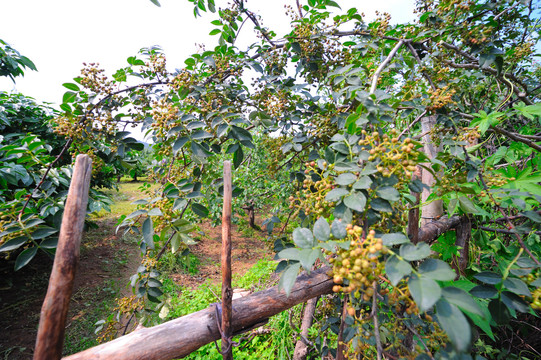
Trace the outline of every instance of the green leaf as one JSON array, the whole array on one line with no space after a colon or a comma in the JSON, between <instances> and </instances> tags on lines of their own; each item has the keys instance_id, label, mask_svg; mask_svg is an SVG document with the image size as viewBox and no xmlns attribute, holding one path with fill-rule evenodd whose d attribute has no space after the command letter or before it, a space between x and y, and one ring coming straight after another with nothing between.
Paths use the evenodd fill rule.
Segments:
<instances>
[{"instance_id":1,"label":"green leaf","mask_svg":"<svg viewBox=\"0 0 541 360\"><path fill-rule=\"evenodd\" d=\"M534 211L527 211L520 213L525 216L531 220L537 223L541 223L541 215Z\"/></svg>"},{"instance_id":2,"label":"green leaf","mask_svg":"<svg viewBox=\"0 0 541 360\"><path fill-rule=\"evenodd\" d=\"M429 278L425 277L419 277L415 274L410 276L408 283L408 287L412 296L420 310L424 312L424 311L428 310L440 299L442 291L439 285L433 280Z\"/></svg>"},{"instance_id":3,"label":"green leaf","mask_svg":"<svg viewBox=\"0 0 541 360\"><path fill-rule=\"evenodd\" d=\"M31 234L31 235L34 240L42 239L47 237L58 232L58 230L50 227L41 227L37 229Z\"/></svg>"},{"instance_id":4,"label":"green leaf","mask_svg":"<svg viewBox=\"0 0 541 360\"><path fill-rule=\"evenodd\" d=\"M535 116L540 117L541 117L541 103L537 103L532 105L524 106L524 104L519 103L514 106L514 108L521 112L524 116L531 120L533 120Z\"/></svg>"},{"instance_id":5,"label":"green leaf","mask_svg":"<svg viewBox=\"0 0 541 360\"><path fill-rule=\"evenodd\" d=\"M429 245L425 243L420 243L416 245L409 243L400 246L400 256L409 261L414 261L421 260L429 256L431 251Z\"/></svg>"},{"instance_id":6,"label":"green leaf","mask_svg":"<svg viewBox=\"0 0 541 360\"><path fill-rule=\"evenodd\" d=\"M26 236L19 236L9 240L0 246L0 252L10 251L14 250L18 248L24 244L29 240Z\"/></svg>"},{"instance_id":7,"label":"green leaf","mask_svg":"<svg viewBox=\"0 0 541 360\"><path fill-rule=\"evenodd\" d=\"M456 274L452 268L446 263L438 259L429 258L424 261L419 267L419 272L424 276L426 276L434 280L445 281L449 281L453 280L456 276Z\"/></svg>"},{"instance_id":8,"label":"green leaf","mask_svg":"<svg viewBox=\"0 0 541 360\"><path fill-rule=\"evenodd\" d=\"M208 34L212 36L222 33L221 32L221 30L219 29L214 29Z\"/></svg>"},{"instance_id":9,"label":"green leaf","mask_svg":"<svg viewBox=\"0 0 541 360\"><path fill-rule=\"evenodd\" d=\"M212 138L213 136L209 132L200 129L195 131L191 134L191 139L199 140L203 139Z\"/></svg>"},{"instance_id":10,"label":"green leaf","mask_svg":"<svg viewBox=\"0 0 541 360\"><path fill-rule=\"evenodd\" d=\"M493 272L485 271L486 272L481 272L473 276L476 278L476 279L486 284L492 284L490 285L498 284L502 281L502 276Z\"/></svg>"},{"instance_id":11,"label":"green leaf","mask_svg":"<svg viewBox=\"0 0 541 360\"><path fill-rule=\"evenodd\" d=\"M64 92L63 99L63 103L69 103L74 102L77 96L77 94L73 92L69 91L65 93Z\"/></svg>"},{"instance_id":12,"label":"green leaf","mask_svg":"<svg viewBox=\"0 0 541 360\"><path fill-rule=\"evenodd\" d=\"M15 262L15 265L14 270L17 271L29 263L33 258L36 254L38 249L36 246L26 249L19 254Z\"/></svg>"},{"instance_id":13,"label":"green leaf","mask_svg":"<svg viewBox=\"0 0 541 360\"><path fill-rule=\"evenodd\" d=\"M208 208L201 204L196 203L192 203L191 207L193 212L200 217L204 217L202 218L208 217L209 213L209 212Z\"/></svg>"},{"instance_id":14,"label":"green leaf","mask_svg":"<svg viewBox=\"0 0 541 360\"><path fill-rule=\"evenodd\" d=\"M381 236L382 241L384 246L392 246L405 243L410 243L409 239L405 234L401 233L391 233L389 234L385 234Z\"/></svg>"},{"instance_id":15,"label":"green leaf","mask_svg":"<svg viewBox=\"0 0 541 360\"><path fill-rule=\"evenodd\" d=\"M344 174L340 174L335 180L335 182L339 185L346 186L354 183L357 179L357 178L354 174L350 173L342 173Z\"/></svg>"},{"instance_id":16,"label":"green leaf","mask_svg":"<svg viewBox=\"0 0 541 360\"><path fill-rule=\"evenodd\" d=\"M322 217L321 217L314 223L313 233L316 238L321 241L328 241L330 236L330 229L329 225L326 220Z\"/></svg>"},{"instance_id":17,"label":"green leaf","mask_svg":"<svg viewBox=\"0 0 541 360\"><path fill-rule=\"evenodd\" d=\"M504 282L504 286L510 291L516 294L531 297L531 293L526 284L521 280L517 278L507 278Z\"/></svg>"},{"instance_id":18,"label":"green leaf","mask_svg":"<svg viewBox=\"0 0 541 360\"><path fill-rule=\"evenodd\" d=\"M454 305L444 299L440 299L436 305L436 310L438 321L447 334L451 342L458 352L463 352L467 350L471 341L471 328L464 314Z\"/></svg>"},{"instance_id":19,"label":"green leaf","mask_svg":"<svg viewBox=\"0 0 541 360\"><path fill-rule=\"evenodd\" d=\"M150 216L163 216L163 214L160 208L151 208L153 209L149 210L147 215Z\"/></svg>"},{"instance_id":20,"label":"green leaf","mask_svg":"<svg viewBox=\"0 0 541 360\"><path fill-rule=\"evenodd\" d=\"M366 204L366 198L363 193L359 192L356 192L344 198L344 204L349 208L356 211L360 212L364 211Z\"/></svg>"},{"instance_id":21,"label":"green leaf","mask_svg":"<svg viewBox=\"0 0 541 360\"><path fill-rule=\"evenodd\" d=\"M530 307L524 300L514 293L513 293L509 291L503 291L501 294L501 299L502 301L508 308L516 310L520 312L525 313L529 312L530 308Z\"/></svg>"},{"instance_id":22,"label":"green leaf","mask_svg":"<svg viewBox=\"0 0 541 360\"><path fill-rule=\"evenodd\" d=\"M388 201L381 198L374 198L370 203L371 208L374 210L378 212L385 212L390 213L392 212L392 208L389 202Z\"/></svg>"},{"instance_id":23,"label":"green leaf","mask_svg":"<svg viewBox=\"0 0 541 360\"><path fill-rule=\"evenodd\" d=\"M385 265L386 276L387 276L393 286L396 286L401 279L405 276L411 274L412 270L411 265L407 262L402 260L395 256L391 256L387 261Z\"/></svg>"},{"instance_id":24,"label":"green leaf","mask_svg":"<svg viewBox=\"0 0 541 360\"><path fill-rule=\"evenodd\" d=\"M321 249L303 249L301 250L300 251L300 259L299 259L303 268L309 272L311 269L316 259L320 256L321 252Z\"/></svg>"},{"instance_id":25,"label":"green leaf","mask_svg":"<svg viewBox=\"0 0 541 360\"><path fill-rule=\"evenodd\" d=\"M311 248L315 245L314 242L314 238L311 231L309 229L303 228L296 228L293 232L293 237L294 243L298 246L302 248Z\"/></svg>"},{"instance_id":26,"label":"green leaf","mask_svg":"<svg viewBox=\"0 0 541 360\"><path fill-rule=\"evenodd\" d=\"M236 169L241 165L244 158L244 154L241 146L239 146L233 154L233 161L234 169Z\"/></svg>"},{"instance_id":27,"label":"green leaf","mask_svg":"<svg viewBox=\"0 0 541 360\"><path fill-rule=\"evenodd\" d=\"M511 317L508 307L504 303L498 299L494 299L489 302L488 308L492 317L496 323L500 325L504 325L508 324Z\"/></svg>"},{"instance_id":28,"label":"green leaf","mask_svg":"<svg viewBox=\"0 0 541 360\"><path fill-rule=\"evenodd\" d=\"M284 259L291 260L300 261L301 255L300 250L296 248L292 247L291 247L283 250L282 250L277 254L280 259Z\"/></svg>"},{"instance_id":29,"label":"green leaf","mask_svg":"<svg viewBox=\"0 0 541 360\"><path fill-rule=\"evenodd\" d=\"M332 190L326 195L325 200L329 202L333 202L337 201L343 196L348 194L349 192L348 190L339 187Z\"/></svg>"},{"instance_id":30,"label":"green leaf","mask_svg":"<svg viewBox=\"0 0 541 360\"><path fill-rule=\"evenodd\" d=\"M475 300L465 291L456 287L447 287L442 289L442 296L449 302L468 312L484 317L484 314L481 308Z\"/></svg>"},{"instance_id":31,"label":"green leaf","mask_svg":"<svg viewBox=\"0 0 541 360\"><path fill-rule=\"evenodd\" d=\"M76 91L80 91L79 86L73 83L64 83L63 86L69 90Z\"/></svg>"},{"instance_id":32,"label":"green leaf","mask_svg":"<svg viewBox=\"0 0 541 360\"><path fill-rule=\"evenodd\" d=\"M400 195L398 191L398 190L391 186L386 186L388 187L384 187L377 189L376 194L381 198L390 201L397 201L400 199Z\"/></svg>"},{"instance_id":33,"label":"green leaf","mask_svg":"<svg viewBox=\"0 0 541 360\"><path fill-rule=\"evenodd\" d=\"M372 183L372 181L369 176L362 176L358 181L354 183L353 188L354 189L358 190L363 189L369 189Z\"/></svg>"},{"instance_id":34,"label":"green leaf","mask_svg":"<svg viewBox=\"0 0 541 360\"><path fill-rule=\"evenodd\" d=\"M288 297L290 294L296 280L301 264L296 262L295 264L289 265L284 271L281 277L278 285L279 289L283 289Z\"/></svg>"},{"instance_id":35,"label":"green leaf","mask_svg":"<svg viewBox=\"0 0 541 360\"><path fill-rule=\"evenodd\" d=\"M148 249L154 249L153 235L154 235L153 223L151 217L147 217L145 221L143 222L142 229L144 241L145 242Z\"/></svg>"},{"instance_id":36,"label":"green leaf","mask_svg":"<svg viewBox=\"0 0 541 360\"><path fill-rule=\"evenodd\" d=\"M475 214L479 212L475 205L472 202L469 198L463 196L458 199L461 210L468 214Z\"/></svg>"},{"instance_id":37,"label":"green leaf","mask_svg":"<svg viewBox=\"0 0 541 360\"><path fill-rule=\"evenodd\" d=\"M161 7L161 6L158 0L150 0L153 4L159 7Z\"/></svg>"},{"instance_id":38,"label":"green leaf","mask_svg":"<svg viewBox=\"0 0 541 360\"><path fill-rule=\"evenodd\" d=\"M171 247L172 253L176 253L180 246L181 242L180 234L178 232L176 233L175 233L171 239Z\"/></svg>"},{"instance_id":39,"label":"green leaf","mask_svg":"<svg viewBox=\"0 0 541 360\"><path fill-rule=\"evenodd\" d=\"M493 298L497 296L498 292L496 288L494 286L490 285L489 286L485 285L480 285L475 287L470 290L470 294L476 297L484 299L487 298Z\"/></svg>"},{"instance_id":40,"label":"green leaf","mask_svg":"<svg viewBox=\"0 0 541 360\"><path fill-rule=\"evenodd\" d=\"M196 157L203 158L203 159L211 155L208 151L199 144L194 141L192 141L191 144L191 149L193 153Z\"/></svg>"},{"instance_id":41,"label":"green leaf","mask_svg":"<svg viewBox=\"0 0 541 360\"><path fill-rule=\"evenodd\" d=\"M346 237L347 235L347 231L346 226L343 221L339 220L340 219L335 219L332 224L331 229L332 235L337 239L342 239Z\"/></svg>"}]
</instances>

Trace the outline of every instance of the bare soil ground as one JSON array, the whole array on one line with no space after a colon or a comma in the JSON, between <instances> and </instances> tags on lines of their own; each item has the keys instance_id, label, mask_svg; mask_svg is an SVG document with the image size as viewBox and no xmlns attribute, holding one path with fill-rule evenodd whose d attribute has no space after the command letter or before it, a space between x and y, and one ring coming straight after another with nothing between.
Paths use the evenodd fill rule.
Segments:
<instances>
[{"instance_id":1,"label":"bare soil ground","mask_svg":"<svg viewBox=\"0 0 541 360\"><path fill-rule=\"evenodd\" d=\"M130 273L135 272L139 261L137 247L122 241L114 233L115 221L110 219L98 222L99 228L86 233L82 241L80 261L74 285L66 327L67 333L90 312L94 310L94 305L101 302L108 296L108 292L115 291L111 287L125 283ZM0 339L0 359L28 359L32 357L42 303L45 296L53 261L45 254L39 254L38 258L34 260L26 267L17 272L12 271L13 264L9 263L0 270L4 284L0 290L0 327L5 330Z\"/></svg>"}]
</instances>

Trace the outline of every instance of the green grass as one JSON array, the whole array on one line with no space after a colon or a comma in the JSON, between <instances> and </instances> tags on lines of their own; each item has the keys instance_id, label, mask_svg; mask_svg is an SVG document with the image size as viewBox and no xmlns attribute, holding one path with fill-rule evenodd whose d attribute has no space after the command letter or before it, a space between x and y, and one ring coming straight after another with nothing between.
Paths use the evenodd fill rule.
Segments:
<instances>
[{"instance_id":1,"label":"green grass","mask_svg":"<svg viewBox=\"0 0 541 360\"><path fill-rule=\"evenodd\" d=\"M111 189L103 190L103 193L110 198L114 202L111 206L111 211L101 210L92 214L92 219L109 218L115 218L122 215L128 215L137 209L137 205L132 203L136 200L148 197L144 191L145 187L142 181L135 182L127 181L120 181L118 190ZM150 189L155 189L158 185L152 184L154 185L150 185Z\"/></svg>"},{"instance_id":2,"label":"green grass","mask_svg":"<svg viewBox=\"0 0 541 360\"><path fill-rule=\"evenodd\" d=\"M191 275L195 275L199 273L199 269L200 261L198 257L191 253L189 253L186 255L182 255L178 253L174 254L169 251L164 253L164 254L160 259L157 266L159 271L165 274L177 272L183 272L187 273Z\"/></svg>"},{"instance_id":3,"label":"green grass","mask_svg":"<svg viewBox=\"0 0 541 360\"><path fill-rule=\"evenodd\" d=\"M71 322L69 327L66 330L63 353L67 355L79 352L94 346L98 345L97 336L94 332L96 322L112 313L116 303L115 299L119 296L119 285L113 281L109 281L103 285L92 288L81 288L73 297L74 301L79 298L84 299L81 308L77 314L73 315L79 318Z\"/></svg>"},{"instance_id":4,"label":"green grass","mask_svg":"<svg viewBox=\"0 0 541 360\"><path fill-rule=\"evenodd\" d=\"M245 347L233 349L234 358L243 360L276 359L288 359L293 352L295 343L290 325L288 312L283 312L271 318L265 328L271 329L271 333L254 337ZM186 290L165 278L162 290L171 297L169 313L165 321L186 315L206 308L213 303L220 301L221 285L205 281L195 290ZM245 275L233 278L233 288L240 288L249 289L256 291L267 288L271 276L276 266L275 262L267 260L260 260ZM211 343L195 351L185 358L192 360L219 360L223 357L216 348L215 344ZM300 312L300 305L293 309ZM235 337L233 341L238 341L239 337Z\"/></svg>"}]
</instances>

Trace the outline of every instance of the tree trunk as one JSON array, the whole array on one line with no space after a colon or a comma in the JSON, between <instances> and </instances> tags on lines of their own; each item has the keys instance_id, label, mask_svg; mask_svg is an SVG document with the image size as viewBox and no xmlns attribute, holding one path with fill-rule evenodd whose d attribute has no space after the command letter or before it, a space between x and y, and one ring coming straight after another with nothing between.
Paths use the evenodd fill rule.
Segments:
<instances>
[{"instance_id":1,"label":"tree trunk","mask_svg":"<svg viewBox=\"0 0 541 360\"><path fill-rule=\"evenodd\" d=\"M415 192L410 192L415 199L414 203L408 213L408 221L407 234L410 240L413 244L417 244L419 240L419 224L420 210L419 212L420 196L422 194ZM417 166L413 176L412 180L421 180L422 168Z\"/></svg>"},{"instance_id":2,"label":"tree trunk","mask_svg":"<svg viewBox=\"0 0 541 360\"><path fill-rule=\"evenodd\" d=\"M141 329L107 343L95 347L67 357L66 360L101 360L105 359L116 360L163 360L181 358L186 356L200 347L220 338L215 312L215 305L208 308L154 327ZM289 297L275 287L233 301L232 327L234 334L241 333L261 323L261 321L308 300L332 292L333 280L326 275L330 267L326 267L313 271L308 275L302 275L298 277Z\"/></svg>"},{"instance_id":3,"label":"tree trunk","mask_svg":"<svg viewBox=\"0 0 541 360\"><path fill-rule=\"evenodd\" d=\"M469 246L471 238L471 228L472 230L471 220L466 216L462 216L460 223L456 227L456 246L460 247L459 253L460 255L458 257L454 256L453 266L457 271L457 275L464 275L465 270L468 264L469 258Z\"/></svg>"},{"instance_id":4,"label":"tree trunk","mask_svg":"<svg viewBox=\"0 0 541 360\"><path fill-rule=\"evenodd\" d=\"M308 345L307 341L309 329L312 325L313 321L313 317L316 309L318 298L313 298L308 301L305 308L301 325L300 339L297 341L293 357L293 360L306 360L308 352Z\"/></svg>"},{"instance_id":5,"label":"tree trunk","mask_svg":"<svg viewBox=\"0 0 541 360\"><path fill-rule=\"evenodd\" d=\"M429 203L430 204L423 205L421 213L421 227L439 218L443 213L443 203L441 200L437 200ZM424 204L429 196L432 192L432 188L436 182L433 174L425 169L422 170L422 182L430 188L428 189L424 188L421 197L422 204ZM434 145L430 137L430 134L425 134L422 139L424 144L424 152L429 159L434 159L440 149ZM429 116L421 119L422 131L424 133L430 132L436 123L436 116Z\"/></svg>"}]
</instances>

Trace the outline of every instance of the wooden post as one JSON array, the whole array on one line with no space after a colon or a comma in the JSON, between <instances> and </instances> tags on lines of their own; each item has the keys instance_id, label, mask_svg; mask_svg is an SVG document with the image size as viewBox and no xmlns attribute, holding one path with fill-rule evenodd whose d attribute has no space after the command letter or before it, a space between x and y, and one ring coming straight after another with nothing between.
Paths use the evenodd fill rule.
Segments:
<instances>
[{"instance_id":1,"label":"wooden post","mask_svg":"<svg viewBox=\"0 0 541 360\"><path fill-rule=\"evenodd\" d=\"M57 249L47 292L42 308L33 360L56 360L61 358L67 312L73 287L73 282L79 257L80 243L87 207L92 164L89 155L79 155L76 159L74 170L64 211Z\"/></svg>"},{"instance_id":2,"label":"wooden post","mask_svg":"<svg viewBox=\"0 0 541 360\"><path fill-rule=\"evenodd\" d=\"M232 185L231 162L225 160L223 170L223 204L222 227L222 251L221 256L222 278L222 336L221 349L224 360L232 360L232 347L231 343L232 329L232 297L233 293L231 285L231 230Z\"/></svg>"}]
</instances>

